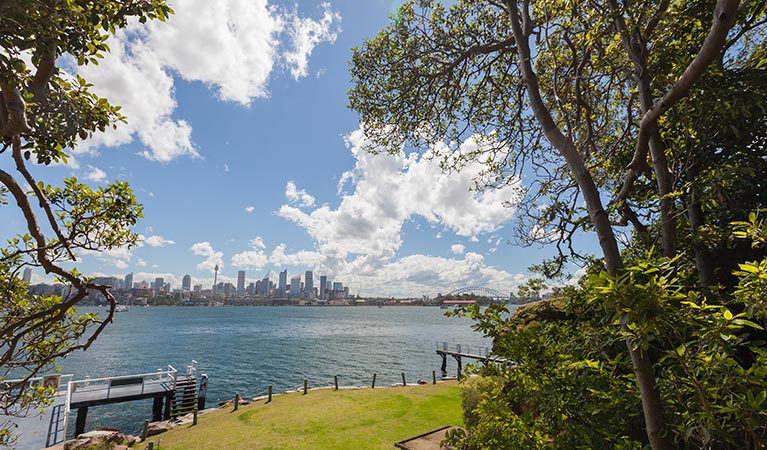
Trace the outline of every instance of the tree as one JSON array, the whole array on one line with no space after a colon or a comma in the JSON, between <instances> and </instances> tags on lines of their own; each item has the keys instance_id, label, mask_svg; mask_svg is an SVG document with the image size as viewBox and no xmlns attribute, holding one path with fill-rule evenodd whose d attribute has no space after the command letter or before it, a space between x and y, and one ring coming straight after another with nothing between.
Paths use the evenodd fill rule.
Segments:
<instances>
[{"instance_id":1,"label":"tree","mask_svg":"<svg viewBox=\"0 0 767 450\"><path fill-rule=\"evenodd\" d=\"M424 146L436 142L458 143L470 135L480 136L483 144L470 153L436 155L447 168L459 168L465 161L482 161L486 168L479 188L490 188L519 180L523 174L535 176L523 206L534 226L553 228L557 247L567 249L576 229L593 230L598 237L606 272L616 278L624 272L624 263L616 237L616 228L629 224L651 244L659 236L663 254L671 258L677 253L679 213L671 164L667 124L661 121L711 68L733 65L758 53L763 44L765 2L711 1L594 2L461 0L448 9L440 3L425 0L405 3L387 29L355 50L350 67L354 84L350 91L350 106L361 114L363 126L376 151L400 152L404 145ZM614 304L640 395L648 442L653 449L669 448L661 399L655 385L655 369L646 345L651 336L636 336L631 309L642 308L632 298ZM526 237L551 239L551 233L527 232ZM601 198L606 192L615 194L606 208ZM640 218L649 216L656 226L648 227ZM697 91L700 98L711 98L709 92Z\"/></svg>"},{"instance_id":2,"label":"tree","mask_svg":"<svg viewBox=\"0 0 767 450\"><path fill-rule=\"evenodd\" d=\"M5 386L0 393L0 411L7 415L23 414L28 407L47 403L52 390L26 384L30 379L73 351L88 348L112 318L116 302L106 286L96 284L73 269L65 269L61 263L78 261L78 252L106 250L135 244L138 236L129 230L141 216L142 210L127 183L118 181L95 189L71 177L60 187L51 186L34 177L30 165L45 166L67 162L67 151L93 134L125 120L117 107L92 93L86 79L63 72L60 65L71 59L79 65L94 64L108 51L107 38L133 18L143 22L149 19L165 20L172 11L163 0L96 1L80 0L11 0L0 3L0 157L8 157L13 169L0 169L0 204L10 208L11 201L23 216L27 225L0 252L0 379L19 378L21 382ZM30 266L39 267L66 286L63 296L33 296L27 294L27 286L18 276L21 270ZM110 303L109 313L102 320L93 314L78 315L73 308L91 291L100 292ZM0 445L7 445L12 437L6 422L0 429Z\"/></svg>"}]
</instances>

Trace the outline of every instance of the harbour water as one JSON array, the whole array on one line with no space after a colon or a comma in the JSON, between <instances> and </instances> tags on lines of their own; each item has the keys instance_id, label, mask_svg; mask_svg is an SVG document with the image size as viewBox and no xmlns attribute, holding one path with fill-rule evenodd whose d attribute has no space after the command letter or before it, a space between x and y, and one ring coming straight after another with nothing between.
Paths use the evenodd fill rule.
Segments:
<instances>
[{"instance_id":1,"label":"harbour water","mask_svg":"<svg viewBox=\"0 0 767 450\"><path fill-rule=\"evenodd\" d=\"M419 379L430 380L434 369L439 376L440 357L435 353L437 343L447 342L471 348L490 347L490 341L471 329L471 320L444 316L445 310L431 307L369 307L163 307L135 308L115 315L115 320L89 350L75 354L58 362L64 373L72 373L76 379L147 373L170 364L182 371L193 359L198 360L198 372L209 375L207 406L214 406L238 393L247 398L264 393L270 384L278 392L302 386L305 378L311 387L332 386L335 374L342 386L369 386L375 373L377 387L401 383L401 374L405 373L408 383ZM151 417L151 400L90 408L86 430L107 426L116 427L125 432L137 434L144 419ZM448 373L455 375L455 361L448 361Z\"/></svg>"}]
</instances>

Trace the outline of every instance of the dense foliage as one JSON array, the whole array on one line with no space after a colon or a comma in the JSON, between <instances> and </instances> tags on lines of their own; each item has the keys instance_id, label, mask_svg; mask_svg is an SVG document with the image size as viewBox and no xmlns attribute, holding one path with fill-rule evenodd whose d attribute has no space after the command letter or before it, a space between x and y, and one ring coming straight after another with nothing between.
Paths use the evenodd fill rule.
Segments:
<instances>
[{"instance_id":1,"label":"dense foliage","mask_svg":"<svg viewBox=\"0 0 767 450\"><path fill-rule=\"evenodd\" d=\"M24 220L25 230L2 229L6 236L12 236L0 251L0 381L14 378L22 381L4 383L0 391L0 411L6 415L22 415L31 407L46 403L54 391L27 383L43 370L50 370L55 360L77 349L87 348L112 318L114 299L105 286L95 284L74 269L66 269L61 264L76 262L81 252L107 250L136 244L137 236L129 230L141 216L142 210L128 184L120 181L94 188L69 177L61 186L53 186L35 178L31 172L44 173L44 166L67 163L67 152L94 133L125 120L118 107L92 93L87 81L62 69L61 64L96 64L107 50L107 38L132 20L165 19L172 12L163 0L92 1L88 0L9 0L0 3L0 157L7 158L6 169L0 169L0 207L18 209ZM30 296L19 274L29 267L41 268L64 286L63 294L55 296ZM79 315L73 308L93 290L107 298L112 308L104 320L92 314ZM0 423L0 446L10 445L12 436L9 423Z\"/></svg>"},{"instance_id":2,"label":"dense foliage","mask_svg":"<svg viewBox=\"0 0 767 450\"><path fill-rule=\"evenodd\" d=\"M538 304L538 308L560 308L556 319L537 311L538 320L522 320L526 313L511 318L501 308L469 309L465 312L476 320L476 327L494 338L494 354L514 360L514 368L495 366L479 370L483 375L503 378L486 388L468 411L475 423L463 440L469 449L529 448L582 449L644 448L646 441L631 365L620 344L625 336L613 323L626 317L612 312L617 298L632 298L636 302L631 309L633 325L628 336L632 343L651 353L656 361L657 387L668 415L667 431L675 449L761 449L767 445L767 352L763 332L767 323L767 259L742 263L736 273L738 284L733 296L691 289L690 270L679 258L671 260L651 254L634 261L621 277L611 277L603 271L587 276L581 286L562 289L555 294L555 306ZM767 225L752 215L750 222L738 223L738 235L756 237L757 247L766 244Z\"/></svg>"},{"instance_id":3,"label":"dense foliage","mask_svg":"<svg viewBox=\"0 0 767 450\"><path fill-rule=\"evenodd\" d=\"M596 273L583 288L564 293L573 320L549 321L531 331L515 330L491 308L488 316L477 316L482 329L496 338L496 351L521 363L502 389L491 389L486 412L474 428L473 445L485 448L579 447L584 448L729 448L762 446L761 385L755 385L763 343L755 308L736 300L744 275L737 272L739 262L762 259L765 250L736 240L730 226L765 206L767 63L767 2L734 0L621 2L617 1L506 0L442 2L424 0L406 2L388 26L353 52L350 103L360 113L371 151L401 152L405 146L427 149L451 171L470 161L484 164L485 170L477 180L479 190L524 182L526 196L517 203L521 213L518 241L551 243L559 250L557 258L537 266L546 277L559 275L566 260L574 256L593 266ZM578 231L595 232L602 255L581 255L572 240ZM459 144L470 137L479 144L459 153ZM445 142L450 152L434 153L431 145ZM736 400L750 402L740 417ZM734 419L745 419L747 424L731 425Z\"/></svg>"}]
</instances>

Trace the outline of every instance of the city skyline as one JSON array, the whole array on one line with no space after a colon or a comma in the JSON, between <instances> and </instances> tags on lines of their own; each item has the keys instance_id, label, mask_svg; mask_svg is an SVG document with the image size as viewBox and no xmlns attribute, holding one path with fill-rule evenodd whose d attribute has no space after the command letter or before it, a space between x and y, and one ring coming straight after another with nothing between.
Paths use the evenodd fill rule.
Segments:
<instances>
[{"instance_id":1,"label":"city skyline","mask_svg":"<svg viewBox=\"0 0 767 450\"><path fill-rule=\"evenodd\" d=\"M31 168L36 178L55 185L69 175L97 187L115 179L130 182L145 213L135 230L142 238L138 246L82 255L77 271L92 277L122 277L132 272L136 280L163 279L179 287L186 273L208 287L217 279L237 285L237 271L277 274L288 267L290 274L321 273L360 289L362 296L420 297L467 286L485 286L508 293L531 277L527 267L555 254L555 248L513 246L516 209L507 205L518 197L524 179L503 189L484 192L471 191L482 167L471 163L459 173L446 174L428 156L433 149L403 149L402 155L369 154L364 149L367 141L358 116L347 108L351 49L384 27L401 2L340 0L320 3L304 0L296 2L230 0L213 4L200 0L171 0L175 14L165 23L136 24L108 42L112 52L101 63L76 69L94 86L94 91L121 106L128 122L95 137L70 153L70 165ZM0 208L0 238L6 239L26 229L22 216L12 208ZM52 282L52 278L35 269L31 282ZM596 248L593 238L577 238L579 248ZM463 151L478 144L471 139L459 144Z\"/></svg>"}]
</instances>

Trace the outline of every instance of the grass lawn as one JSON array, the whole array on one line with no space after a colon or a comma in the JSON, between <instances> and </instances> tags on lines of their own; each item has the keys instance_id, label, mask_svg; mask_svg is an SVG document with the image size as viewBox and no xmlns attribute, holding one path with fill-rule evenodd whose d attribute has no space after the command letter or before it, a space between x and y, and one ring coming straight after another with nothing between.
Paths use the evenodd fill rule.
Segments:
<instances>
[{"instance_id":1,"label":"grass lawn","mask_svg":"<svg viewBox=\"0 0 767 450\"><path fill-rule=\"evenodd\" d=\"M231 407L199 416L198 426L183 425L163 434L150 438L157 450L158 438L161 450L258 449L302 450L313 449L352 450L375 449L393 450L395 442L447 425L462 425L459 387L454 381L432 385L335 391L331 389L310 391L306 396L297 393L275 396L269 405L262 401L240 407L235 413Z\"/></svg>"}]
</instances>

